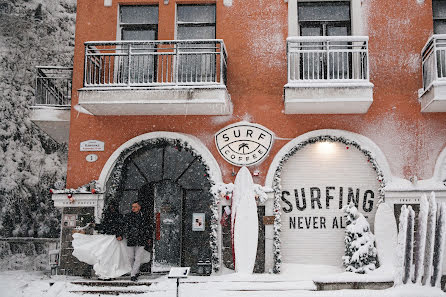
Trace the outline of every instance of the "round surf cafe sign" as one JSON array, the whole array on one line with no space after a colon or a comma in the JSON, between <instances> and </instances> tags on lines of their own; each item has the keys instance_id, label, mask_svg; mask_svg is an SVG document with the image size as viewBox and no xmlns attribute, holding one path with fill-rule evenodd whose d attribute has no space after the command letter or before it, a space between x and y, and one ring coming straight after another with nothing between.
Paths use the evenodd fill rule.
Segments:
<instances>
[{"instance_id":1,"label":"round surf cafe sign","mask_svg":"<svg viewBox=\"0 0 446 297\"><path fill-rule=\"evenodd\" d=\"M273 143L273 133L266 128L260 125L244 122L240 122L228 126L219 131L215 136L215 140L218 151L225 160L234 165L242 167L243 166L249 166L257 164L264 160L270 151Z\"/></svg>"}]
</instances>

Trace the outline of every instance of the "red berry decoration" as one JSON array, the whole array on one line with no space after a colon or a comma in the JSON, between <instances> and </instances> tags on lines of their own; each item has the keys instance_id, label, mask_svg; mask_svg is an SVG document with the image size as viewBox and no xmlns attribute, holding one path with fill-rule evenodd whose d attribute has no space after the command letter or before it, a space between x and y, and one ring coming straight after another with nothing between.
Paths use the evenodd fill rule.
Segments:
<instances>
[{"instance_id":1,"label":"red berry decoration","mask_svg":"<svg viewBox=\"0 0 446 297\"><path fill-rule=\"evenodd\" d=\"M349 148L347 145L346 149L348 150Z\"/></svg>"},{"instance_id":2,"label":"red berry decoration","mask_svg":"<svg viewBox=\"0 0 446 297\"><path fill-rule=\"evenodd\" d=\"M72 194L68 194L68 198L72 198Z\"/></svg>"},{"instance_id":3,"label":"red berry decoration","mask_svg":"<svg viewBox=\"0 0 446 297\"><path fill-rule=\"evenodd\" d=\"M51 189L48 191L52 194L53 194L53 190Z\"/></svg>"},{"instance_id":4,"label":"red berry decoration","mask_svg":"<svg viewBox=\"0 0 446 297\"><path fill-rule=\"evenodd\" d=\"M92 188L91 193L95 194L97 192L95 191L97 190L93 189Z\"/></svg>"},{"instance_id":5,"label":"red berry decoration","mask_svg":"<svg viewBox=\"0 0 446 297\"><path fill-rule=\"evenodd\" d=\"M230 199L229 195L227 195L225 196L226 200L229 200Z\"/></svg>"}]
</instances>

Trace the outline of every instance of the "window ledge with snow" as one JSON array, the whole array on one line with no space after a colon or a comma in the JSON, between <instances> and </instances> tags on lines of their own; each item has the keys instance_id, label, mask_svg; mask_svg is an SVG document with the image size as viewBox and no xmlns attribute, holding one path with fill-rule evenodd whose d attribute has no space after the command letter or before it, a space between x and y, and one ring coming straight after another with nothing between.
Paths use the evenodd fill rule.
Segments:
<instances>
[{"instance_id":1,"label":"window ledge with snow","mask_svg":"<svg viewBox=\"0 0 446 297\"><path fill-rule=\"evenodd\" d=\"M129 88L124 87L122 88L96 88L88 87L79 90L79 105L95 115L227 115L232 114L232 103L228 92L225 85L211 85L207 86L168 86L145 88L139 88L135 87Z\"/></svg>"},{"instance_id":2,"label":"window ledge with snow","mask_svg":"<svg viewBox=\"0 0 446 297\"><path fill-rule=\"evenodd\" d=\"M285 85L284 90L285 114L355 114L366 113L373 101L373 84L367 81L332 81L328 82L314 81L303 81L301 82L292 82Z\"/></svg>"}]
</instances>

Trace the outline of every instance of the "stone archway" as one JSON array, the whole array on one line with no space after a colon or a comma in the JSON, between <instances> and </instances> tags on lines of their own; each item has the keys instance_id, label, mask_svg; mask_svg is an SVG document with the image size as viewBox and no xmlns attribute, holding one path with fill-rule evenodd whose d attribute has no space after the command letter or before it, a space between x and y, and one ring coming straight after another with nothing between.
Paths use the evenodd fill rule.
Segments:
<instances>
[{"instance_id":1,"label":"stone archway","mask_svg":"<svg viewBox=\"0 0 446 297\"><path fill-rule=\"evenodd\" d=\"M168 271L172 266L190 266L192 271L196 271L198 261L211 261L215 254L210 245L211 224L213 197L209 190L213 181L210 174L213 170L208 166L205 158L184 141L184 136L180 139L175 139L163 137L150 138L135 142L121 151L108 175L105 190L105 206L113 202L118 203L121 214L129 212L131 203L136 200L140 201L145 212L149 214L153 227L153 248L154 254L151 269L154 272ZM200 231L192 231L192 218L194 214L203 214L205 218L205 228Z\"/></svg>"}]
</instances>

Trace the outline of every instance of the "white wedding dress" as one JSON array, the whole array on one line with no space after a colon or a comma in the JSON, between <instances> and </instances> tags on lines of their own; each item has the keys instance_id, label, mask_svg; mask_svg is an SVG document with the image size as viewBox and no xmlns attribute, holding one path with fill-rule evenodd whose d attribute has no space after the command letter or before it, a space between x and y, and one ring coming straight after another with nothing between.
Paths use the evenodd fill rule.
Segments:
<instances>
[{"instance_id":1,"label":"white wedding dress","mask_svg":"<svg viewBox=\"0 0 446 297\"><path fill-rule=\"evenodd\" d=\"M78 233L74 233L72 242L73 250L73 255L79 260L88 264L93 265L96 275L101 278L113 278L121 276L131 271L131 267L128 254L129 254L126 240L118 241L114 235L107 235L103 234L93 235L87 235ZM150 253L145 250L143 257L142 263L146 263L150 261Z\"/></svg>"}]
</instances>

